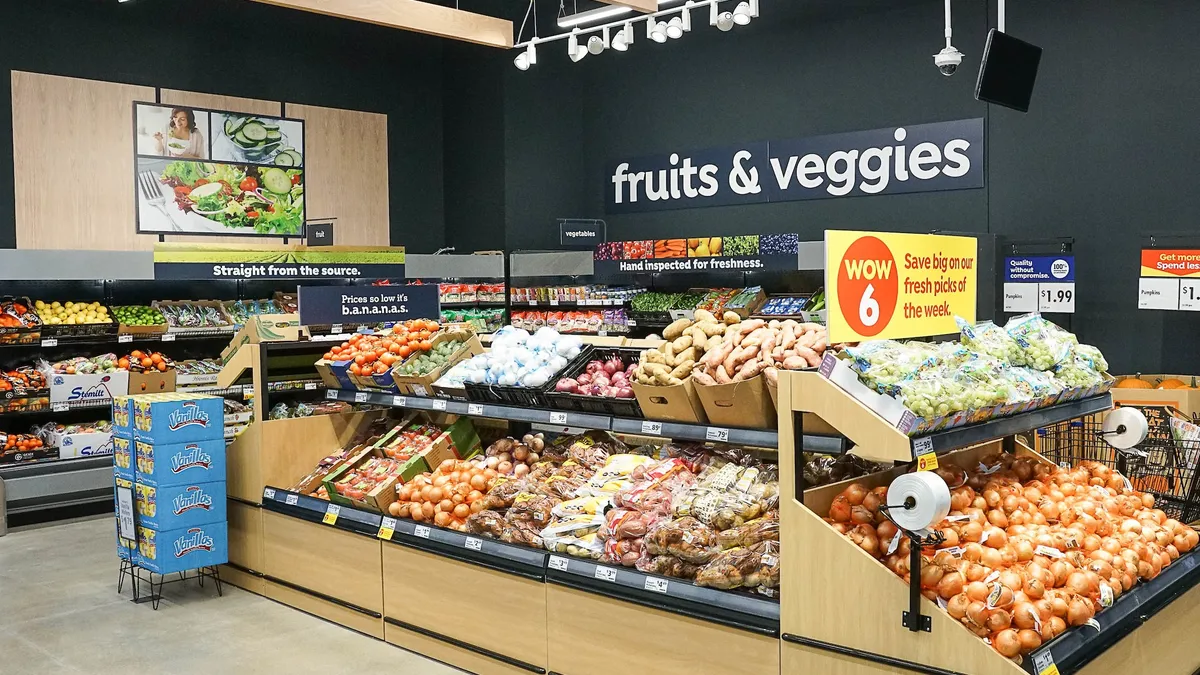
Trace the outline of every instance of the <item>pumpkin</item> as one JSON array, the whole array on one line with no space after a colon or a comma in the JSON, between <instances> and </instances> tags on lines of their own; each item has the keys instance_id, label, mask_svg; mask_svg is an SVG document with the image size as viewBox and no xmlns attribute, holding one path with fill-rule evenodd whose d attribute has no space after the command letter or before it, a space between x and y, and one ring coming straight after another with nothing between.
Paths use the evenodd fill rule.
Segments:
<instances>
[{"instance_id":1,"label":"pumpkin","mask_svg":"<svg viewBox=\"0 0 1200 675\"><path fill-rule=\"evenodd\" d=\"M1160 382L1157 388L1166 390L1182 388L1187 386L1185 383L1177 378L1169 378Z\"/></svg>"},{"instance_id":2,"label":"pumpkin","mask_svg":"<svg viewBox=\"0 0 1200 675\"><path fill-rule=\"evenodd\" d=\"M1136 377L1129 377L1119 381L1114 388L1131 389L1151 389L1154 387L1149 383Z\"/></svg>"}]
</instances>

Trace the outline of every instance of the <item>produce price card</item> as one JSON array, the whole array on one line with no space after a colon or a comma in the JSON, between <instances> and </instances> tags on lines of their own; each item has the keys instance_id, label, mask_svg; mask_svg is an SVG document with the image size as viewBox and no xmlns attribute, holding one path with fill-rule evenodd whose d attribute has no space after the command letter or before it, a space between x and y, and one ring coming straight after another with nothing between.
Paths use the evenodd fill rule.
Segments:
<instances>
[{"instance_id":1,"label":"produce price card","mask_svg":"<svg viewBox=\"0 0 1200 675\"><path fill-rule=\"evenodd\" d=\"M1179 311L1200 311L1200 250L1162 249L1142 249L1141 254L1141 274L1138 293L1138 309Z\"/></svg>"},{"instance_id":2,"label":"produce price card","mask_svg":"<svg viewBox=\"0 0 1200 675\"><path fill-rule=\"evenodd\" d=\"M1003 292L1005 312L1028 312L1075 313L1075 265L1074 256L1064 255L1060 256L1040 256L1010 257L1005 259Z\"/></svg>"},{"instance_id":3,"label":"produce price card","mask_svg":"<svg viewBox=\"0 0 1200 675\"><path fill-rule=\"evenodd\" d=\"M978 254L976 239L968 237L826 230L826 286L828 301L829 342L854 342L871 339L916 337L958 333L955 316L974 324L976 315Z\"/></svg>"}]
</instances>

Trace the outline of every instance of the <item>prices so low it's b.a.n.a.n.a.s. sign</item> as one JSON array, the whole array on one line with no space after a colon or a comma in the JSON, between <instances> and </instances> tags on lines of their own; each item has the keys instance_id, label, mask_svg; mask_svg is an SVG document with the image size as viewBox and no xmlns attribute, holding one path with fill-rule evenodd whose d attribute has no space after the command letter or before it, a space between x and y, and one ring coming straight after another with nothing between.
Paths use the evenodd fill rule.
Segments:
<instances>
[{"instance_id":1,"label":"prices so low it's b.a.n.a.n.a.s. sign","mask_svg":"<svg viewBox=\"0 0 1200 675\"><path fill-rule=\"evenodd\" d=\"M828 230L826 234L826 285L829 338L831 342L850 342L875 339L931 336L958 332L955 316L973 323L976 315L977 287L977 241L972 237Z\"/></svg>"}]
</instances>

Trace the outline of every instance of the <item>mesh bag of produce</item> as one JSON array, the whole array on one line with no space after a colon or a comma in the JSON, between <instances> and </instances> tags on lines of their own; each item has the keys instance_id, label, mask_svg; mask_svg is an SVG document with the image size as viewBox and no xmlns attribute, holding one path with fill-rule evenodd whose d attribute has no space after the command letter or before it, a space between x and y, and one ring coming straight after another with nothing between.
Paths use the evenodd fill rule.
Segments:
<instances>
[{"instance_id":1,"label":"mesh bag of produce","mask_svg":"<svg viewBox=\"0 0 1200 675\"><path fill-rule=\"evenodd\" d=\"M635 539L610 539L604 540L604 547L601 559L606 562L632 568L641 558L644 548L643 539L637 538Z\"/></svg>"},{"instance_id":2,"label":"mesh bag of produce","mask_svg":"<svg viewBox=\"0 0 1200 675\"><path fill-rule=\"evenodd\" d=\"M512 522L505 526L502 531L500 537L501 541L508 543L517 544L537 548L542 548L543 544L540 534L540 528L531 523L525 522Z\"/></svg>"},{"instance_id":3,"label":"mesh bag of produce","mask_svg":"<svg viewBox=\"0 0 1200 675\"><path fill-rule=\"evenodd\" d=\"M779 529L778 512L770 511L762 517L747 522L740 526L721 531L718 535L718 541L721 548L726 549L751 546L763 541L779 541Z\"/></svg>"},{"instance_id":4,"label":"mesh bag of produce","mask_svg":"<svg viewBox=\"0 0 1200 675\"><path fill-rule=\"evenodd\" d=\"M486 509L502 510L510 507L518 495L524 492L528 484L526 480L501 478L497 478L495 483L486 496L484 503Z\"/></svg>"},{"instance_id":5,"label":"mesh bag of produce","mask_svg":"<svg viewBox=\"0 0 1200 675\"><path fill-rule=\"evenodd\" d=\"M752 546L751 549L759 553L761 566L759 573L759 580L761 588L768 589L777 589L780 584L780 543L776 541L764 541Z\"/></svg>"},{"instance_id":6,"label":"mesh bag of produce","mask_svg":"<svg viewBox=\"0 0 1200 675\"><path fill-rule=\"evenodd\" d=\"M1006 365L1023 366L1027 364L1024 351L1014 338L1007 331L990 321L981 322L973 326L960 317L956 317L956 321L960 329L960 340L962 344L978 352L992 356Z\"/></svg>"},{"instance_id":7,"label":"mesh bag of produce","mask_svg":"<svg viewBox=\"0 0 1200 675\"><path fill-rule=\"evenodd\" d=\"M647 553L651 555L667 555L674 556L686 562L697 564L707 563L720 551L715 531L696 518L688 516L670 520L665 519L655 524L646 535L645 542Z\"/></svg>"},{"instance_id":8,"label":"mesh bag of produce","mask_svg":"<svg viewBox=\"0 0 1200 675\"><path fill-rule=\"evenodd\" d=\"M505 516L510 523L529 522L536 526L539 530L551 522L553 508L560 500L546 495L523 492L514 497L512 504Z\"/></svg>"},{"instance_id":9,"label":"mesh bag of produce","mask_svg":"<svg viewBox=\"0 0 1200 675\"><path fill-rule=\"evenodd\" d=\"M675 556L667 555L645 555L636 562L636 567L639 571L690 580L695 578L701 566L683 560Z\"/></svg>"},{"instance_id":10,"label":"mesh bag of produce","mask_svg":"<svg viewBox=\"0 0 1200 675\"><path fill-rule=\"evenodd\" d=\"M751 548L739 547L721 552L697 572L695 579L696 585L726 590L744 587L753 588L760 584L761 554Z\"/></svg>"},{"instance_id":11,"label":"mesh bag of produce","mask_svg":"<svg viewBox=\"0 0 1200 675\"><path fill-rule=\"evenodd\" d=\"M493 510L484 510L471 514L466 521L467 531L473 534L477 534L499 539L507 525L504 516Z\"/></svg>"},{"instance_id":12,"label":"mesh bag of produce","mask_svg":"<svg viewBox=\"0 0 1200 675\"><path fill-rule=\"evenodd\" d=\"M605 521L599 533L602 539L610 540L635 539L640 541L660 518L659 514L649 513L643 513L635 510L618 508L609 510L604 516Z\"/></svg>"},{"instance_id":13,"label":"mesh bag of produce","mask_svg":"<svg viewBox=\"0 0 1200 675\"><path fill-rule=\"evenodd\" d=\"M1027 364L1035 370L1044 371L1051 370L1068 357L1071 349L1078 341L1076 337L1038 314L1034 313L1014 317L1006 324L1005 329L1017 342L1024 352Z\"/></svg>"}]
</instances>

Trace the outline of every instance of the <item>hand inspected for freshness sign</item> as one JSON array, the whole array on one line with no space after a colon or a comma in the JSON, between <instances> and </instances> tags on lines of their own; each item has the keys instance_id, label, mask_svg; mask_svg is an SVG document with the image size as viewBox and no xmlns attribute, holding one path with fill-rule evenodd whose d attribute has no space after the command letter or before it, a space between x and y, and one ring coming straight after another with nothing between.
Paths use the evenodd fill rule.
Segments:
<instances>
[{"instance_id":1,"label":"hand inspected for freshness sign","mask_svg":"<svg viewBox=\"0 0 1200 675\"><path fill-rule=\"evenodd\" d=\"M829 300L828 328L830 342L849 342L870 339L917 337L957 332L955 316L974 322L976 314L977 244L975 238L931 235L837 231L826 231L826 289Z\"/></svg>"}]
</instances>

